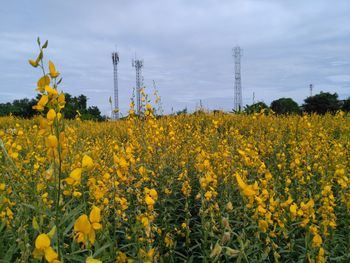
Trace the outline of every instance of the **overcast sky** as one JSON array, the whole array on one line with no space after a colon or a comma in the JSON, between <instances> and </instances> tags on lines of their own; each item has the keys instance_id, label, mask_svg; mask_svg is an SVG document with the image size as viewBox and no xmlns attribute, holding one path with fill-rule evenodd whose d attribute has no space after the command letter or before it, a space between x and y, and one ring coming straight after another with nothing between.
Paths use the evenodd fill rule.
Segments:
<instances>
[{"instance_id":1,"label":"overcast sky","mask_svg":"<svg viewBox=\"0 0 350 263\"><path fill-rule=\"evenodd\" d=\"M123 114L127 111L135 80L135 72L130 63L134 56L144 60L144 81L148 92L153 93L152 79L156 82L166 113L187 107L192 112L201 101L206 108L229 110L233 109L234 62L231 49L238 44L243 49L242 72L243 104L251 104L253 91L257 101L263 101L268 104L273 100L282 97L291 97L300 104L309 94L308 84L314 83L314 94L322 91L337 92L341 99L350 97L350 0L318 0L176 0L102 0L31 1L25 0L7 1L0 2L0 103L23 97L35 97L36 80L41 73L28 65L27 60L37 56L36 36L49 41L47 56L55 63L63 78L61 89L74 95L86 94L90 105L97 105L105 115L109 114L108 98L113 94L113 71L111 53L117 46L120 56L119 73L120 107Z\"/></svg>"}]
</instances>

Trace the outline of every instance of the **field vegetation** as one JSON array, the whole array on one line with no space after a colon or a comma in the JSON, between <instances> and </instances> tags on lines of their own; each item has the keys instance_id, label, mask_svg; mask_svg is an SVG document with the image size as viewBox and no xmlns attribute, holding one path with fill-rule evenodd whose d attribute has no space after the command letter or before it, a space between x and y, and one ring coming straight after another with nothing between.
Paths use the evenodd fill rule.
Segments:
<instances>
[{"instance_id":1,"label":"field vegetation","mask_svg":"<svg viewBox=\"0 0 350 263\"><path fill-rule=\"evenodd\" d=\"M157 95L154 103L142 90L143 113L136 117L132 101L128 117L124 120L112 122L81 121L78 114L76 120L65 120L65 94L59 91L60 75L51 61L45 63L43 53L48 44L38 42L40 50L38 58L29 63L44 73L36 84L40 98L34 108L42 114L28 121L11 116L0 119L0 262L262 262L350 262L350 117L340 111L334 115L277 115L263 111L252 114L199 113L190 115L155 117L155 106L160 101Z\"/></svg>"}]
</instances>

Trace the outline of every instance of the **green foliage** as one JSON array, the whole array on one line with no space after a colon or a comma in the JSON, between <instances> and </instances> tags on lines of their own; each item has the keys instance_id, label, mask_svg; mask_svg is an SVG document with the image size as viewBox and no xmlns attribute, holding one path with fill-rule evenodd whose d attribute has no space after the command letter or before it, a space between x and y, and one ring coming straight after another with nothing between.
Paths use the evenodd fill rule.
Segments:
<instances>
[{"instance_id":1,"label":"green foliage","mask_svg":"<svg viewBox=\"0 0 350 263\"><path fill-rule=\"evenodd\" d=\"M346 112L350 112L350 96L348 99L344 100L343 104L341 109Z\"/></svg>"},{"instance_id":2,"label":"green foliage","mask_svg":"<svg viewBox=\"0 0 350 263\"><path fill-rule=\"evenodd\" d=\"M257 113L262 111L260 110L266 109L269 107L263 102L257 102L257 103L250 105L246 105L245 109L244 107L244 112L248 114L252 114Z\"/></svg>"},{"instance_id":3,"label":"green foliage","mask_svg":"<svg viewBox=\"0 0 350 263\"><path fill-rule=\"evenodd\" d=\"M187 108L183 108L185 109L176 112L176 115L182 115L182 114L186 115L188 112Z\"/></svg>"},{"instance_id":4,"label":"green foliage","mask_svg":"<svg viewBox=\"0 0 350 263\"><path fill-rule=\"evenodd\" d=\"M328 92L321 92L321 93L314 96L309 97L304 100L306 104L303 104L303 108L305 112L310 113L315 113L324 115L326 112L333 113L340 109L340 104L338 100L338 96L337 93L332 94Z\"/></svg>"},{"instance_id":5,"label":"green foliage","mask_svg":"<svg viewBox=\"0 0 350 263\"><path fill-rule=\"evenodd\" d=\"M30 118L34 116L36 113L34 109L32 109L32 106L36 105L37 101L34 99L23 98L25 99L15 100L11 103L1 103L0 106L0 116L6 116L11 114L15 116L26 118Z\"/></svg>"},{"instance_id":6,"label":"green foliage","mask_svg":"<svg viewBox=\"0 0 350 263\"><path fill-rule=\"evenodd\" d=\"M65 107L63 111L66 119L74 119L77 114L77 110L81 115L81 119L86 120L95 120L99 121L103 120L101 113L97 106L93 106L87 107L87 97L82 94L75 97L68 93L65 93L65 97L66 103ZM32 118L37 112L32 107L37 104L41 96L39 95L34 99L30 99L26 98L17 100L15 100L11 103L0 103L0 116L6 116L11 115L24 118Z\"/></svg>"},{"instance_id":7,"label":"green foliage","mask_svg":"<svg viewBox=\"0 0 350 263\"><path fill-rule=\"evenodd\" d=\"M298 105L293 99L289 98L281 98L277 100L275 100L271 103L270 107L275 113L280 114L287 114L300 113L300 109Z\"/></svg>"}]
</instances>

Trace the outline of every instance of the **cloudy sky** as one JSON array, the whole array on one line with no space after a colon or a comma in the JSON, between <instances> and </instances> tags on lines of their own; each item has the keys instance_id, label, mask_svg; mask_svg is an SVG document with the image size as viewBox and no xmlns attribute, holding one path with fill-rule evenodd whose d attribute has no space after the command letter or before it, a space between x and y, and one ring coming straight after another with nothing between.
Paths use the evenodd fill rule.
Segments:
<instances>
[{"instance_id":1,"label":"cloudy sky","mask_svg":"<svg viewBox=\"0 0 350 263\"><path fill-rule=\"evenodd\" d=\"M340 99L350 97L350 0L327 0L190 0L69 0L63 1L17 0L13 1L1 1L0 16L0 103L26 97L35 97L35 83L41 72L29 66L27 60L37 56L36 36L49 41L47 56L54 61L63 78L61 89L74 95L84 94L88 96L88 105L97 105L104 114L109 114L108 98L113 94L113 72L111 53L117 46L120 56L119 72L120 106L122 112L126 112L135 82L135 72L130 63L134 56L144 60L144 81L148 92L153 93L152 79L156 82L166 113L186 108L193 111L199 104L200 99L206 108L229 110L233 108L234 62L231 49L238 44L243 49L242 72L243 104L251 104L253 91L256 101L263 101L268 104L273 100L282 97L291 97L301 104L309 93L308 84L314 83L314 94L321 91L338 92Z\"/></svg>"}]
</instances>

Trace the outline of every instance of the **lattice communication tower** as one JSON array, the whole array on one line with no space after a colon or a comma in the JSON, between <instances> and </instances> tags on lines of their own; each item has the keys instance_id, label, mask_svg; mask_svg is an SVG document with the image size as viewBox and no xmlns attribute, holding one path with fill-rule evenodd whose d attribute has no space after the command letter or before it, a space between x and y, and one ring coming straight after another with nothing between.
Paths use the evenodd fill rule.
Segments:
<instances>
[{"instance_id":1,"label":"lattice communication tower","mask_svg":"<svg viewBox=\"0 0 350 263\"><path fill-rule=\"evenodd\" d=\"M114 109L112 112L112 118L115 119L119 119L119 107L118 88L118 70L119 56L117 52L113 52L112 55L112 59L114 71Z\"/></svg>"},{"instance_id":2,"label":"lattice communication tower","mask_svg":"<svg viewBox=\"0 0 350 263\"><path fill-rule=\"evenodd\" d=\"M236 111L240 111L242 108L242 95L241 76L241 61L242 51L240 47L238 46L236 46L233 50L233 54L235 61L235 74L234 93L234 110Z\"/></svg>"},{"instance_id":3,"label":"lattice communication tower","mask_svg":"<svg viewBox=\"0 0 350 263\"><path fill-rule=\"evenodd\" d=\"M310 97L314 96L313 95L313 84L310 84L309 87L310 93Z\"/></svg>"},{"instance_id":4,"label":"lattice communication tower","mask_svg":"<svg viewBox=\"0 0 350 263\"><path fill-rule=\"evenodd\" d=\"M141 110L141 90L143 86L143 79L142 72L143 64L143 60L140 60L136 59L132 61L132 65L135 69L136 73L136 108L137 114L140 114Z\"/></svg>"}]
</instances>

